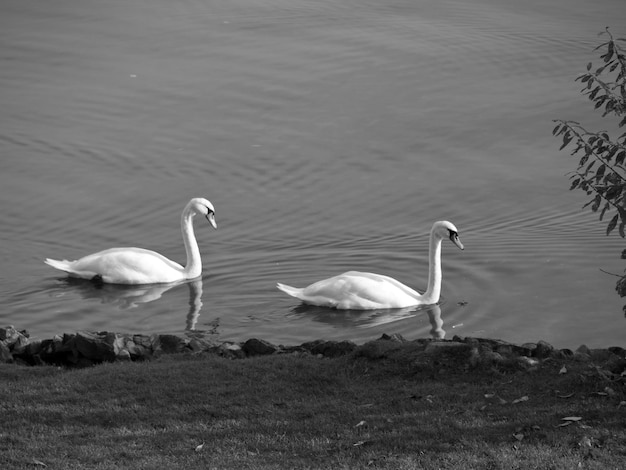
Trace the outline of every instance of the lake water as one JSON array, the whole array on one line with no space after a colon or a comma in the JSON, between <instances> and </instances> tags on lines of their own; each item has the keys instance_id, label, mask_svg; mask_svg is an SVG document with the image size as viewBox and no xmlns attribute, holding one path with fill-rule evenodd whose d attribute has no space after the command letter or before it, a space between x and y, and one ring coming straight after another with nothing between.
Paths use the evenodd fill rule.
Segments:
<instances>
[{"instance_id":1,"label":"lake water","mask_svg":"<svg viewBox=\"0 0 626 470\"><path fill-rule=\"evenodd\" d=\"M399 332L406 338L468 336L494 337L518 343L543 339L560 348L626 346L626 322L613 277L600 271L623 272L623 239L604 236L605 225L586 209L584 193L569 192L568 172L575 164L551 134L554 118L575 119L594 129L609 127L581 94L574 79L594 56L599 34L608 25L618 37L626 35L624 0L389 0L124 0L100 2L4 0L0 8L0 221L0 324L28 329L36 338L84 329L145 333L208 329L225 341L260 337L276 343L295 344L319 338L364 341ZM466 251L444 242L442 300L438 307L410 312L347 312L305 307L275 289L276 280L299 286L351 269L387 274L422 291L426 285L428 233L434 220L448 219L457 226ZM210 198L216 208L218 231L199 218L195 227L205 267L201 281L172 287L125 288L70 282L42 262L45 257L74 259L112 246L141 246L183 262L185 254L179 228L180 212L190 197Z\"/></svg>"}]
</instances>

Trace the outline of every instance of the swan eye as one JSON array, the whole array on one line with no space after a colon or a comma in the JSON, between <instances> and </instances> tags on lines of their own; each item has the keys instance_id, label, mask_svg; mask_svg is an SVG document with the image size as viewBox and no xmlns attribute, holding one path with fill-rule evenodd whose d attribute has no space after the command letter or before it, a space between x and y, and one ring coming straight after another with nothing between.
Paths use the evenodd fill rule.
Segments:
<instances>
[{"instance_id":1,"label":"swan eye","mask_svg":"<svg viewBox=\"0 0 626 470\"><path fill-rule=\"evenodd\" d=\"M449 231L449 236L450 240L453 240L458 239L458 233L454 231L450 230Z\"/></svg>"}]
</instances>

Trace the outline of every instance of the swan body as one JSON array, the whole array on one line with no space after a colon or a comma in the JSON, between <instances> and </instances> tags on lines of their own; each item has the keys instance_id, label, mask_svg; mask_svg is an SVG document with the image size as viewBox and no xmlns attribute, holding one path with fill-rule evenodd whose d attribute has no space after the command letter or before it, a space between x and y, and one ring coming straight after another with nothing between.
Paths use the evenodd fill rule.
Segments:
<instances>
[{"instance_id":1,"label":"swan body","mask_svg":"<svg viewBox=\"0 0 626 470\"><path fill-rule=\"evenodd\" d=\"M215 210L211 202L203 198L193 198L185 207L181 216L181 228L188 262L183 266L154 251L134 247L114 248L91 254L74 261L46 259L45 263L55 268L65 272L71 277L89 279L100 282L114 284L144 284L169 283L192 279L199 277L202 271L202 262L193 228L193 219L196 214L204 215L213 227L217 228L215 217Z\"/></svg>"},{"instance_id":2,"label":"swan body","mask_svg":"<svg viewBox=\"0 0 626 470\"><path fill-rule=\"evenodd\" d=\"M440 297L442 275L441 264L441 247L443 238L449 238L459 249L464 249L463 245L459 239L457 228L449 221L439 221L434 223L430 233L429 254L429 273L427 290L422 294L390 277L371 273L351 271L326 279L314 283L304 288L297 288L278 283L277 288L291 296L299 299L306 304L348 310L392 309L423 305L436 304Z\"/></svg>"}]
</instances>

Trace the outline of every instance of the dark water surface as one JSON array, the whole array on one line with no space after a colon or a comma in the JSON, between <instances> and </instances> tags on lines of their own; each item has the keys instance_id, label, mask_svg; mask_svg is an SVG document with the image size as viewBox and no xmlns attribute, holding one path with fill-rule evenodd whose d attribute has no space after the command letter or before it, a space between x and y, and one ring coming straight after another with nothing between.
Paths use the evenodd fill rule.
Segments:
<instances>
[{"instance_id":1,"label":"dark water surface","mask_svg":"<svg viewBox=\"0 0 626 470\"><path fill-rule=\"evenodd\" d=\"M612 277L599 271L623 272L621 239L604 237L604 226L582 208L584 195L570 192L566 173L575 165L551 135L553 118L579 119L593 129L607 127L572 82L591 59L605 25L623 36L626 14L623 0L388 0L205 0L33 1L4 0L0 6L0 221L0 324L13 324L40 337L83 329L134 332L172 332L192 328L215 331L226 341L258 337L288 345L319 338L366 340L397 332L408 338L462 335L498 337L513 342L545 340L559 347L626 345L626 323ZM275 289L276 280L299 286L351 269L388 274L422 291L426 285L428 233L433 221L447 218L458 226L466 251L443 245L443 296L440 307L409 312L344 312L304 307ZM45 257L74 259L112 246L141 246L183 262L185 255L179 228L180 210L192 196L204 196L216 204L218 231L198 220L196 230L205 267L202 281L171 287L124 288L69 282L42 262Z\"/></svg>"}]
</instances>

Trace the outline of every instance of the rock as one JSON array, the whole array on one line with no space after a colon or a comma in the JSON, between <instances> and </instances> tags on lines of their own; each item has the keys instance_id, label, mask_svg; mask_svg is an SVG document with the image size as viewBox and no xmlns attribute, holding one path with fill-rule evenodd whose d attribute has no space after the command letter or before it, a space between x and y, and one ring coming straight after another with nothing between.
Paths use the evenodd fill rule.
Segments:
<instances>
[{"instance_id":1,"label":"rock","mask_svg":"<svg viewBox=\"0 0 626 470\"><path fill-rule=\"evenodd\" d=\"M18 335L10 348L12 350L12 354L19 355L23 353L30 342L29 338L18 332Z\"/></svg>"},{"instance_id":2,"label":"rock","mask_svg":"<svg viewBox=\"0 0 626 470\"><path fill-rule=\"evenodd\" d=\"M626 370L626 359L616 355L613 355L603 366L603 368L609 371L614 374L619 375L623 374Z\"/></svg>"},{"instance_id":3,"label":"rock","mask_svg":"<svg viewBox=\"0 0 626 470\"><path fill-rule=\"evenodd\" d=\"M317 355L321 355L325 357L339 357L350 353L357 348L356 344L350 341L331 341L318 340L302 344L302 347L307 350L312 354Z\"/></svg>"},{"instance_id":4,"label":"rock","mask_svg":"<svg viewBox=\"0 0 626 470\"><path fill-rule=\"evenodd\" d=\"M402 343L406 342L406 340L400 334L396 333L389 335L385 333L383 333L379 339L382 340L392 341Z\"/></svg>"},{"instance_id":5,"label":"rock","mask_svg":"<svg viewBox=\"0 0 626 470\"><path fill-rule=\"evenodd\" d=\"M36 339L29 342L25 349L24 354L28 356L38 356L42 350L43 348L43 341L38 339Z\"/></svg>"},{"instance_id":6,"label":"rock","mask_svg":"<svg viewBox=\"0 0 626 470\"><path fill-rule=\"evenodd\" d=\"M589 355L590 357L591 353L591 352L589 348L585 345L581 345L575 352L575 354L577 353Z\"/></svg>"},{"instance_id":7,"label":"rock","mask_svg":"<svg viewBox=\"0 0 626 470\"><path fill-rule=\"evenodd\" d=\"M6 347L12 345L13 343L20 334L13 326L9 326L0 328L0 341L5 343Z\"/></svg>"},{"instance_id":8,"label":"rock","mask_svg":"<svg viewBox=\"0 0 626 470\"><path fill-rule=\"evenodd\" d=\"M266 355L274 354L278 351L278 347L267 341L255 338L251 338L245 342L242 346L243 351L249 356Z\"/></svg>"},{"instance_id":9,"label":"rock","mask_svg":"<svg viewBox=\"0 0 626 470\"><path fill-rule=\"evenodd\" d=\"M0 363L12 363L13 361L13 356L10 351L8 346L3 342L0 342Z\"/></svg>"},{"instance_id":10,"label":"rock","mask_svg":"<svg viewBox=\"0 0 626 470\"><path fill-rule=\"evenodd\" d=\"M521 370L530 370L535 369L540 365L540 361L538 359L523 355L524 356L519 356L517 359L517 364Z\"/></svg>"},{"instance_id":11,"label":"rock","mask_svg":"<svg viewBox=\"0 0 626 470\"><path fill-rule=\"evenodd\" d=\"M460 356L469 357L472 347L470 345L463 342L449 341L440 341L436 340L429 343L426 347L424 353L439 356Z\"/></svg>"},{"instance_id":12,"label":"rock","mask_svg":"<svg viewBox=\"0 0 626 470\"><path fill-rule=\"evenodd\" d=\"M224 342L216 349L221 356L235 359L244 358L246 355L239 344L230 342Z\"/></svg>"},{"instance_id":13,"label":"rock","mask_svg":"<svg viewBox=\"0 0 626 470\"><path fill-rule=\"evenodd\" d=\"M75 350L77 352L85 358L96 363L101 362L107 362L114 361L116 357L114 346L116 337L115 333L104 332L94 333L81 331L76 333L74 340Z\"/></svg>"},{"instance_id":14,"label":"rock","mask_svg":"<svg viewBox=\"0 0 626 470\"><path fill-rule=\"evenodd\" d=\"M536 345L535 349L533 351L533 357L541 359L546 358L550 356L554 350L554 347L548 343L542 340L540 340Z\"/></svg>"},{"instance_id":15,"label":"rock","mask_svg":"<svg viewBox=\"0 0 626 470\"><path fill-rule=\"evenodd\" d=\"M130 361L132 360L130 352L126 349L122 349L116 354L116 358L117 360L126 361Z\"/></svg>"},{"instance_id":16,"label":"rock","mask_svg":"<svg viewBox=\"0 0 626 470\"><path fill-rule=\"evenodd\" d=\"M590 355L591 359L595 362L605 362L612 358L614 355L612 352L606 349L594 349L590 350Z\"/></svg>"},{"instance_id":17,"label":"rock","mask_svg":"<svg viewBox=\"0 0 626 470\"><path fill-rule=\"evenodd\" d=\"M179 353L183 352L187 350L188 343L188 339L176 335L170 334L158 334L159 348L155 349L155 353L159 349L164 353L170 354L173 353Z\"/></svg>"}]
</instances>

